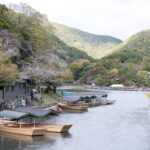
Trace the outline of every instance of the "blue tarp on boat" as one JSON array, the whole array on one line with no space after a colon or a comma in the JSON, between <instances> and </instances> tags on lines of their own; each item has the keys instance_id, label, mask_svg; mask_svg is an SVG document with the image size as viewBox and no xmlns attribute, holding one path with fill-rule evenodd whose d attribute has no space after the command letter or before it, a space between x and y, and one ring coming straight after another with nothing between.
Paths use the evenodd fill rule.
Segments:
<instances>
[{"instance_id":1,"label":"blue tarp on boat","mask_svg":"<svg viewBox=\"0 0 150 150\"><path fill-rule=\"evenodd\" d=\"M62 92L61 94L62 96L66 96L73 95L75 93L71 92Z\"/></svg>"}]
</instances>

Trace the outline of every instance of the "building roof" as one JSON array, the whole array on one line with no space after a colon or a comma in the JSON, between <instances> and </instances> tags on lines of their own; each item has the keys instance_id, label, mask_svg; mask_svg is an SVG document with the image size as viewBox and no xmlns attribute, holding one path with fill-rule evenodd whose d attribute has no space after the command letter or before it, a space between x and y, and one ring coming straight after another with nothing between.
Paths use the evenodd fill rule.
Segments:
<instances>
[{"instance_id":1,"label":"building roof","mask_svg":"<svg viewBox=\"0 0 150 150\"><path fill-rule=\"evenodd\" d=\"M0 113L0 117L3 117L11 119L19 119L25 117L29 115L28 113L19 112L7 110L2 111Z\"/></svg>"},{"instance_id":2,"label":"building roof","mask_svg":"<svg viewBox=\"0 0 150 150\"><path fill-rule=\"evenodd\" d=\"M120 84L114 84L112 85L111 86L111 87L118 88L124 87L124 85Z\"/></svg>"},{"instance_id":3,"label":"building roof","mask_svg":"<svg viewBox=\"0 0 150 150\"><path fill-rule=\"evenodd\" d=\"M59 115L53 110L43 110L39 109L25 108L17 108L16 111L25 113L29 113L29 115L36 117L44 117L51 114L54 115Z\"/></svg>"}]
</instances>

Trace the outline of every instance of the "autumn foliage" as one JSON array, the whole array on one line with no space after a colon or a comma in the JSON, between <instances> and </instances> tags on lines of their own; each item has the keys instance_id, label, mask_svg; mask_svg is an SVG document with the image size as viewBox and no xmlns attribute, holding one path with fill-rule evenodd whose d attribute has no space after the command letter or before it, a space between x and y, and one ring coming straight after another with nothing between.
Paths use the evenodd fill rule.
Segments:
<instances>
[{"instance_id":1,"label":"autumn foliage","mask_svg":"<svg viewBox=\"0 0 150 150\"><path fill-rule=\"evenodd\" d=\"M16 65L11 63L11 61L7 55L6 53L0 51L0 82L1 86L3 84L10 84L8 83L13 82L17 80L18 74L18 70Z\"/></svg>"}]
</instances>

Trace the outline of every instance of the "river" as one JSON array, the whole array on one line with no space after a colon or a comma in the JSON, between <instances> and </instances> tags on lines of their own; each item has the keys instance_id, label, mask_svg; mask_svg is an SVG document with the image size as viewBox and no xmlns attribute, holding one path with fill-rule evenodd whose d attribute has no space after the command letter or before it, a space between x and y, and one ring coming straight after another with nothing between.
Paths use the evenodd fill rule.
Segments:
<instances>
[{"instance_id":1,"label":"river","mask_svg":"<svg viewBox=\"0 0 150 150\"><path fill-rule=\"evenodd\" d=\"M48 134L42 137L34 137L22 136L5 133L0 133L0 150L150 150L150 115L149 100L144 93L140 92L126 92L114 91L108 93L110 99L116 99L117 101L112 105L105 106L101 106L89 108L88 112L80 113L63 113L58 116L49 118L48 122L62 123L67 124L73 124L73 126L68 134Z\"/></svg>"}]
</instances>

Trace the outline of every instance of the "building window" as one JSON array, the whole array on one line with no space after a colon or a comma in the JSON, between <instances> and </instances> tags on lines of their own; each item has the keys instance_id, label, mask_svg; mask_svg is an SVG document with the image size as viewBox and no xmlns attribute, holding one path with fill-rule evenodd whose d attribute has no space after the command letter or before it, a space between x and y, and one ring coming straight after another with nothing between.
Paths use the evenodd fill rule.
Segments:
<instances>
[{"instance_id":1,"label":"building window","mask_svg":"<svg viewBox=\"0 0 150 150\"><path fill-rule=\"evenodd\" d=\"M11 92L15 90L15 86L6 86L6 91L9 92L7 91Z\"/></svg>"},{"instance_id":2,"label":"building window","mask_svg":"<svg viewBox=\"0 0 150 150\"><path fill-rule=\"evenodd\" d=\"M23 88L23 83L20 83L20 88Z\"/></svg>"},{"instance_id":3,"label":"building window","mask_svg":"<svg viewBox=\"0 0 150 150\"><path fill-rule=\"evenodd\" d=\"M6 90L8 93L9 89L9 86L6 86Z\"/></svg>"},{"instance_id":4,"label":"building window","mask_svg":"<svg viewBox=\"0 0 150 150\"><path fill-rule=\"evenodd\" d=\"M15 91L15 86L12 85L11 87L11 91Z\"/></svg>"}]
</instances>

